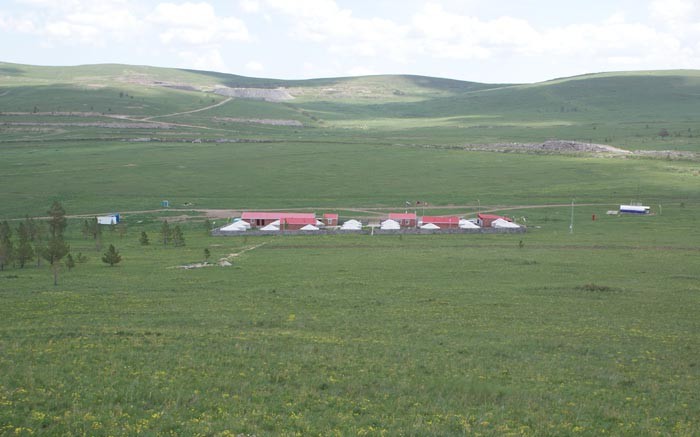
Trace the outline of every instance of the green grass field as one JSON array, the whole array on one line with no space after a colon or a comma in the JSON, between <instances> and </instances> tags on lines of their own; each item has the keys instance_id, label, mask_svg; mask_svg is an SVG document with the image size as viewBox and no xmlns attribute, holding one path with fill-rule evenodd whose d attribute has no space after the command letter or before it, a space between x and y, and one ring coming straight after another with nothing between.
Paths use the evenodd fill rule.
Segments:
<instances>
[{"instance_id":1,"label":"green grass field","mask_svg":"<svg viewBox=\"0 0 700 437\"><path fill-rule=\"evenodd\" d=\"M15 227L25 215L44 216L53 199L61 201L69 215L122 212L127 235L105 231L101 248L80 236L81 219L69 219L68 244L89 259L71 270L62 267L57 287L45 262L0 271L0 435L270 435L473 435L698 436L700 411L700 275L696 272L700 259L700 166L696 158L671 159L475 152L443 148L469 143L544 141L549 138L590 140L629 149L700 151L697 140L697 71L590 75L532 85L489 85L416 77L379 77L288 82L209 73L125 66L91 66L60 69L0 64L0 218ZM526 234L466 235L210 237L203 230L204 215L186 208L218 209L294 208L341 212L342 218L371 214L350 209L400 210L413 200L429 202L425 214L449 212L472 216L479 210L501 211L528 223ZM300 96L283 104L236 99L213 109L176 115L225 101L208 91L218 83L241 87L289 87ZM177 220L184 213L185 248L164 247L157 241L161 219ZM638 199L653 208L650 216L607 216L605 211ZM156 116L170 128L84 127L64 123L146 122ZM235 254L232 266L185 270L174 267L203 261L206 248L214 261ZM226 118L300 120L304 127L232 121ZM124 259L112 269L99 260L111 242ZM197 93L147 84L154 80L203 88ZM159 209L161 200L170 199L172 211L136 212ZM140 246L140 232L147 231L152 244ZM576 203L571 234L571 200Z\"/></svg>"},{"instance_id":2,"label":"green grass field","mask_svg":"<svg viewBox=\"0 0 700 437\"><path fill-rule=\"evenodd\" d=\"M180 249L157 245L155 225L145 225L154 244L144 249L136 243L141 225L132 225L124 238L107 232L104 243L115 242L125 259L114 269L102 264L92 242L73 235L71 245L90 259L62 276L58 287L53 287L47 267L7 270L0 279L3 303L0 415L3 433L87 434L330 435L334 434L545 435L694 435L698 429L698 275L693 267L699 260L696 233L689 226L699 209L665 207L662 217L606 217L590 222L591 207L577 211L574 234L568 234L568 207L532 214L533 229L527 235L274 237L249 239L204 237L195 223L186 228L187 247ZM203 248L209 247L215 259L261 243L260 247L235 259L233 267L181 270L168 268L201 260Z\"/></svg>"}]
</instances>

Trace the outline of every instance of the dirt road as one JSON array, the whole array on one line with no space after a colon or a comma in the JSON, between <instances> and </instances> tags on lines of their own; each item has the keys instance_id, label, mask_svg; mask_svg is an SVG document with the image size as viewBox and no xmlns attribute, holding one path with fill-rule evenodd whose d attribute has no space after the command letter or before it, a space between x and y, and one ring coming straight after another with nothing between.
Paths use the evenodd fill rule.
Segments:
<instances>
[{"instance_id":1,"label":"dirt road","mask_svg":"<svg viewBox=\"0 0 700 437\"><path fill-rule=\"evenodd\" d=\"M182 214L165 217L170 221L182 221L190 219L227 219L238 216L243 212L250 209L217 209L195 208L161 208L159 209L120 211L120 215L125 216L132 214L155 214L165 212L182 212ZM517 205L506 206L494 205L462 205L430 206L426 208L432 211L439 210L461 210L470 213L487 213L514 210L570 207L571 203L561 203L559 204ZM350 207L306 207L298 208L256 209L256 211L265 212L276 211L283 212L325 210L346 211L355 212L377 216L384 216L389 212L404 209L414 210L422 208L413 207L407 208L373 207L362 208ZM91 218L97 216L112 214L114 212L95 212L95 213L68 215L67 218ZM601 203L579 203L574 207L586 206L617 207L619 204ZM34 217L38 219L46 219L49 217Z\"/></svg>"}]
</instances>

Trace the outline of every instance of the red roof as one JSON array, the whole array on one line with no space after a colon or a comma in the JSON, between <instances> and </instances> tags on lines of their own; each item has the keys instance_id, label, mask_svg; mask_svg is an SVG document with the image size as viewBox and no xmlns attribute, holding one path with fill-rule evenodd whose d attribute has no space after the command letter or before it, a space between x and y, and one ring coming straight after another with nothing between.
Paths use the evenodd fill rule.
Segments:
<instances>
[{"instance_id":1,"label":"red roof","mask_svg":"<svg viewBox=\"0 0 700 437\"><path fill-rule=\"evenodd\" d=\"M336 220L340 217L339 216L338 214L326 213L328 214L324 214L323 217L325 219L332 219Z\"/></svg>"},{"instance_id":2,"label":"red roof","mask_svg":"<svg viewBox=\"0 0 700 437\"><path fill-rule=\"evenodd\" d=\"M459 224L459 217L455 216L423 216L422 219L423 223L444 224Z\"/></svg>"},{"instance_id":3,"label":"red roof","mask_svg":"<svg viewBox=\"0 0 700 437\"><path fill-rule=\"evenodd\" d=\"M389 215L389 219L398 220L416 220L417 218L416 214L414 213L390 213Z\"/></svg>"},{"instance_id":4,"label":"red roof","mask_svg":"<svg viewBox=\"0 0 700 437\"><path fill-rule=\"evenodd\" d=\"M507 221L512 221L510 218L503 216L488 214L478 214L478 218L482 219L493 220L499 219L503 219Z\"/></svg>"},{"instance_id":5,"label":"red roof","mask_svg":"<svg viewBox=\"0 0 700 437\"><path fill-rule=\"evenodd\" d=\"M273 212L243 212L241 218L241 219L246 220L253 220L257 219L262 220L272 220L292 218L306 218L315 219L315 213L295 213ZM312 224L316 222L313 220Z\"/></svg>"},{"instance_id":6,"label":"red roof","mask_svg":"<svg viewBox=\"0 0 700 437\"><path fill-rule=\"evenodd\" d=\"M317 220L313 217L286 217L280 220L282 221L286 224L291 225L306 225L308 224L315 225L316 221Z\"/></svg>"}]
</instances>

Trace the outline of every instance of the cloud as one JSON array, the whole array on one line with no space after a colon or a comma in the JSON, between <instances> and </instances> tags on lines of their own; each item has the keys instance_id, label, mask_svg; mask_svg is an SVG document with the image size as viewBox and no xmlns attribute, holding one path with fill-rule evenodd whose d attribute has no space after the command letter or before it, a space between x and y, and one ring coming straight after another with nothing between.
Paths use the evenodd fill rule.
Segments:
<instances>
[{"instance_id":1,"label":"cloud","mask_svg":"<svg viewBox=\"0 0 700 437\"><path fill-rule=\"evenodd\" d=\"M675 25L689 21L696 10L695 2L692 0L655 0L650 3L649 8L650 14L652 18L669 25Z\"/></svg>"},{"instance_id":2,"label":"cloud","mask_svg":"<svg viewBox=\"0 0 700 437\"><path fill-rule=\"evenodd\" d=\"M240 0L239 3L240 8L245 12L250 13L256 13L260 11L260 6L259 1L255 0Z\"/></svg>"},{"instance_id":3,"label":"cloud","mask_svg":"<svg viewBox=\"0 0 700 437\"><path fill-rule=\"evenodd\" d=\"M200 3L184 3L180 4L168 3L159 3L150 16L149 21L162 27L159 33L160 41L166 44L182 43L194 45L211 44L219 45L224 42L233 41L247 41L251 38L244 22L235 17L221 17L217 16L214 9L209 3L202 2Z\"/></svg>"},{"instance_id":4,"label":"cloud","mask_svg":"<svg viewBox=\"0 0 700 437\"><path fill-rule=\"evenodd\" d=\"M47 41L63 41L71 44L104 45L107 41L128 39L137 31L140 25L140 21L132 12L135 8L131 0L105 0L98 2L83 0L68 0L60 1L38 0L18 0L18 3L28 5L34 8L29 10L21 9L13 16L5 20L9 29L16 32L37 35L43 37Z\"/></svg>"},{"instance_id":5,"label":"cloud","mask_svg":"<svg viewBox=\"0 0 700 437\"><path fill-rule=\"evenodd\" d=\"M264 67L263 64L257 61L253 60L249 61L245 65L246 70L256 73L258 73L264 71Z\"/></svg>"},{"instance_id":6,"label":"cloud","mask_svg":"<svg viewBox=\"0 0 700 437\"><path fill-rule=\"evenodd\" d=\"M345 74L349 76L366 76L379 74L374 68L366 66L354 66L347 70Z\"/></svg>"},{"instance_id":7,"label":"cloud","mask_svg":"<svg viewBox=\"0 0 700 437\"><path fill-rule=\"evenodd\" d=\"M185 63L188 68L199 70L223 72L228 71L228 68L221 54L218 49L209 49L203 51L199 50L195 51L183 50L185 51L179 51L177 54Z\"/></svg>"},{"instance_id":8,"label":"cloud","mask_svg":"<svg viewBox=\"0 0 700 437\"><path fill-rule=\"evenodd\" d=\"M334 0L304 0L292 2L281 0L266 0L265 5L269 11L287 17L291 24L291 36L299 40L327 45L332 53L374 57L379 56L387 56L396 61L403 61L411 50L407 47L411 43L409 33L411 27L380 17L362 18L354 17L352 10L340 8Z\"/></svg>"}]
</instances>

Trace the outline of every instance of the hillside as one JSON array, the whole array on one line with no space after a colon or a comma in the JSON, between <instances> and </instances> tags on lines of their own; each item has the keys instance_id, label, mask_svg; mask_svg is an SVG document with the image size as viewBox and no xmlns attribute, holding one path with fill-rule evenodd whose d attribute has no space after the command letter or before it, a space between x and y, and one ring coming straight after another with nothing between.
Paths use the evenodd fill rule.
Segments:
<instances>
[{"instance_id":1,"label":"hillside","mask_svg":"<svg viewBox=\"0 0 700 437\"><path fill-rule=\"evenodd\" d=\"M382 142L428 144L454 145L511 142L537 142L553 138L608 144L627 149L676 150L699 151L695 138L699 135L697 108L700 104L700 71L629 72L593 74L524 85L496 85L417 76L376 76L298 80L261 79L211 72L109 64L71 67L42 67L0 63L0 127L6 140L41 138L58 139L108 134L120 138L141 137L152 132L154 125L144 125L144 132L135 125L108 124L116 118L142 122L157 116L160 123L175 123L168 127L169 136L181 138L244 138L286 140L290 131L269 126L303 126L307 128L297 139L317 140L322 134L349 141L358 134ZM97 135L85 132L100 126L70 124L87 121L104 124Z\"/></svg>"}]
</instances>

